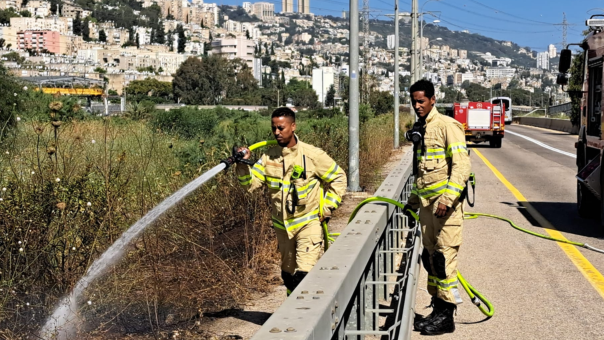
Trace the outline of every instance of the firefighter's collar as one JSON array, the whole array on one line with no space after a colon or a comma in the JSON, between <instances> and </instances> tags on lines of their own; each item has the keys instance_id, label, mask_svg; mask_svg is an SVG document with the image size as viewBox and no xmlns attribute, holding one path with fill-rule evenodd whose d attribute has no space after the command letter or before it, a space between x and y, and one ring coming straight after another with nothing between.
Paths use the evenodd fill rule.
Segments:
<instances>
[{"instance_id":1,"label":"firefighter's collar","mask_svg":"<svg viewBox=\"0 0 604 340\"><path fill-rule=\"evenodd\" d=\"M297 152L299 145L299 139L295 133L294 136L296 143L293 147L290 148L286 147L282 147L282 149L281 151L283 156L286 156L293 153Z\"/></svg>"},{"instance_id":2,"label":"firefighter's collar","mask_svg":"<svg viewBox=\"0 0 604 340\"><path fill-rule=\"evenodd\" d=\"M435 119L436 115L440 114L434 105L432 109L426 117L425 120L426 124L430 123L431 121Z\"/></svg>"}]
</instances>

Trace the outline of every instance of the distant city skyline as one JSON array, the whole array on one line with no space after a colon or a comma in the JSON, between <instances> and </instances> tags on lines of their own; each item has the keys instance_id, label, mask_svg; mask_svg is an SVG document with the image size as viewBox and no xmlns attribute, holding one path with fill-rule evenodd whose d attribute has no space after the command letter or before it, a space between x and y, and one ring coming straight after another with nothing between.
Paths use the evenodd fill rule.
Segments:
<instances>
[{"instance_id":1,"label":"distant city skyline","mask_svg":"<svg viewBox=\"0 0 604 340\"><path fill-rule=\"evenodd\" d=\"M439 18L440 25L455 31L466 30L499 40L511 41L523 47L528 47L536 51L548 51L549 44L554 44L558 51L562 48L562 29L563 13L565 13L568 24L567 43L578 42L582 40L582 31L586 29L585 22L591 14L604 14L604 3L599 9L597 2L582 0L575 1L571 3L540 0L527 1L519 0L510 0L505 3L496 3L491 0L431 0L425 1L419 0L420 10L433 12L434 17L426 16L426 20L430 21ZM328 1L314 1L310 6L310 12L319 15L329 15L341 18L343 11L348 11L349 3L344 0L330 0ZM392 20L384 15L393 13L393 1L385 0L372 0L370 3L371 17L383 20ZM411 0L399 0L400 12L411 11ZM282 1L276 0L264 0L275 4L275 12L282 12ZM242 6L242 1L232 0L225 0L222 4L237 5Z\"/></svg>"}]
</instances>

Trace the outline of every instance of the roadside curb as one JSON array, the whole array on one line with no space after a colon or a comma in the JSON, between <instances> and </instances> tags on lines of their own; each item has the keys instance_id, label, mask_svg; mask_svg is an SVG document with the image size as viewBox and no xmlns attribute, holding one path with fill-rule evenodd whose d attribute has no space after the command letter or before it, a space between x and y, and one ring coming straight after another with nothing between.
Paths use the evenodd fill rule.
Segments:
<instances>
[{"instance_id":1,"label":"roadside curb","mask_svg":"<svg viewBox=\"0 0 604 340\"><path fill-rule=\"evenodd\" d=\"M514 117L513 122L520 125L525 125L532 126L554 130L566 132L573 134L578 134L579 126L573 126L570 120L558 119L550 118L528 117Z\"/></svg>"}]
</instances>

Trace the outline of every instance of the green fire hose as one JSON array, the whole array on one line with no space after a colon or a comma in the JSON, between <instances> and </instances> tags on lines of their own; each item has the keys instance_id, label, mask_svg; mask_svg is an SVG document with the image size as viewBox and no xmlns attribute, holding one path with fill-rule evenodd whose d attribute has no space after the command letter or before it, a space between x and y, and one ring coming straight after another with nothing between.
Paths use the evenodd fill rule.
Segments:
<instances>
[{"instance_id":1,"label":"green fire hose","mask_svg":"<svg viewBox=\"0 0 604 340\"><path fill-rule=\"evenodd\" d=\"M471 285L468 283L458 270L457 277L462 286L469 296L473 304L475 304L483 314L489 318L494 315L494 306L479 292ZM357 206L352 213L348 221L349 224L355 217L358 212L365 204L378 201L392 204L402 209L405 208L403 204L395 200L383 197L375 196L366 199ZM419 216L415 212L408 210L407 212L417 221L419 221Z\"/></svg>"}]
</instances>

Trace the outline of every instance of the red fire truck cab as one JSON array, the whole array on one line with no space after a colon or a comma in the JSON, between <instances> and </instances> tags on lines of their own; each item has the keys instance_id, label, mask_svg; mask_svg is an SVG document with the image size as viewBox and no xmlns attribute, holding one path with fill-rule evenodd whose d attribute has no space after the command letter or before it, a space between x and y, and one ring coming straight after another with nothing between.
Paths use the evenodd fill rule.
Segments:
<instances>
[{"instance_id":1,"label":"red fire truck cab","mask_svg":"<svg viewBox=\"0 0 604 340\"><path fill-rule=\"evenodd\" d=\"M504 123L505 108L504 104L492 104L488 102L470 102L466 103L454 103L454 118L458 121L463 124L465 131L466 141L477 143L488 141L491 147L500 148L502 144L502 140L504 136L505 121Z\"/></svg>"}]
</instances>

